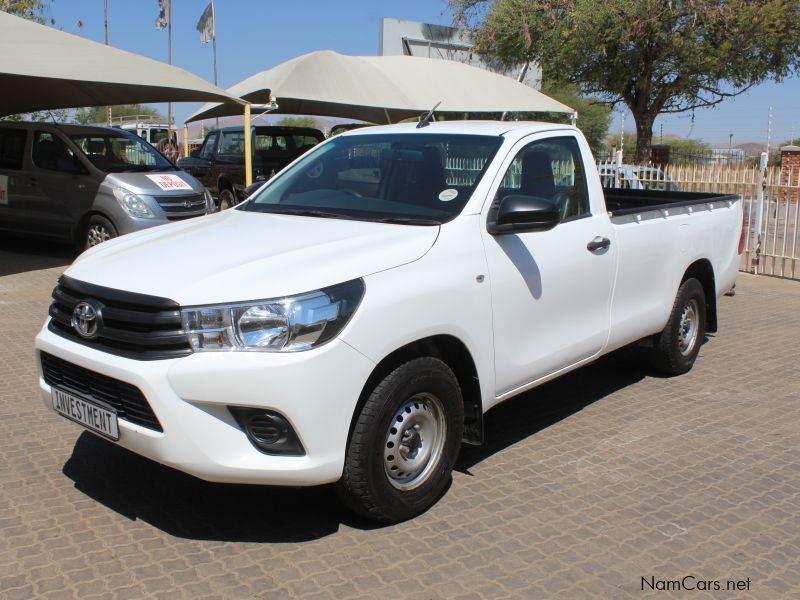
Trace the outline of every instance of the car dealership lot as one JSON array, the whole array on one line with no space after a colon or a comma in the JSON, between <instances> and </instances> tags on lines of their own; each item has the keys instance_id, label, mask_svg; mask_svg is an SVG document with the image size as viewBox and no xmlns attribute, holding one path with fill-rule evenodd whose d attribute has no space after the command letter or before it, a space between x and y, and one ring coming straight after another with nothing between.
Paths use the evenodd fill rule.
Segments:
<instances>
[{"instance_id":1,"label":"car dealership lot","mask_svg":"<svg viewBox=\"0 0 800 600\"><path fill-rule=\"evenodd\" d=\"M667 380L640 366L622 367L636 357L624 356L583 369L498 407L487 415L487 443L481 448L464 447L451 490L427 514L397 526L379 527L347 514L328 489L286 489L208 484L160 466L122 450L43 408L38 396L32 341L45 316L53 283L70 256L60 249L6 241L0 244L0 546L0 598L117 596L212 597L530 597L641 596L650 581L719 580L749 581L749 591L719 592L726 597L797 597L800 584L800 283L740 275L737 296L720 300L720 332L708 340L692 373Z\"/></svg>"}]
</instances>

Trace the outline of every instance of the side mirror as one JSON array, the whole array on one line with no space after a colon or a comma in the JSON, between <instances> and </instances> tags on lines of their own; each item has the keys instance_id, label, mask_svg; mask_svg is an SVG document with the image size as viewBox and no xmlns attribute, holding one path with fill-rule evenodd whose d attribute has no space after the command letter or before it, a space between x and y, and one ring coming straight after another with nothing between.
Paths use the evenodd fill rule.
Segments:
<instances>
[{"instance_id":1,"label":"side mirror","mask_svg":"<svg viewBox=\"0 0 800 600\"><path fill-rule=\"evenodd\" d=\"M190 157L195 158L199 158L200 154L200 153L199 149L195 149L190 152Z\"/></svg>"},{"instance_id":2,"label":"side mirror","mask_svg":"<svg viewBox=\"0 0 800 600\"><path fill-rule=\"evenodd\" d=\"M555 204L548 200L539 197L523 195L508 195L496 202L491 211L489 222L487 226L489 232L494 235L532 231L544 231L554 228L560 221L560 214Z\"/></svg>"}]
</instances>

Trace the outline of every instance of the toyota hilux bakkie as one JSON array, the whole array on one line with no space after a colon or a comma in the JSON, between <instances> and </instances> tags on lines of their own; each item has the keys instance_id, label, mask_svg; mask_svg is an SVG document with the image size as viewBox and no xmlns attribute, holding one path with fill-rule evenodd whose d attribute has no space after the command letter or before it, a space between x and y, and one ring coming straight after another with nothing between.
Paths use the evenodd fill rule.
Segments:
<instances>
[{"instance_id":1,"label":"toyota hilux bakkie","mask_svg":"<svg viewBox=\"0 0 800 600\"><path fill-rule=\"evenodd\" d=\"M294 161L235 209L113 240L80 256L58 280L46 323L35 340L43 401L58 413L138 454L209 481L297 486L334 484L344 502L360 514L387 523L409 518L432 506L447 487L462 442L479 445L483 439L483 415L496 404L638 340L655 368L673 376L691 369L707 332L717 329L717 299L734 287L743 233L741 200L734 195L603 189L587 141L574 127L545 123L441 122L422 127L408 124L352 130L325 141Z\"/></svg>"}]
</instances>

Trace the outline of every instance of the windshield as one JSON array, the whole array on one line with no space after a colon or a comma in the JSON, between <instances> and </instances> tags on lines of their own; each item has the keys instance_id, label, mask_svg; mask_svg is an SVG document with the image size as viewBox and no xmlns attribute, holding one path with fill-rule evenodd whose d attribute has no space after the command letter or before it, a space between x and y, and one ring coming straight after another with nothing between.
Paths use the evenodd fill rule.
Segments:
<instances>
[{"instance_id":1,"label":"windshield","mask_svg":"<svg viewBox=\"0 0 800 600\"><path fill-rule=\"evenodd\" d=\"M173 170L174 166L151 146L136 136L121 132L108 132L72 135L71 139L86 156L95 167L107 173L138 171L154 171Z\"/></svg>"},{"instance_id":2,"label":"windshield","mask_svg":"<svg viewBox=\"0 0 800 600\"><path fill-rule=\"evenodd\" d=\"M437 225L451 220L461 212L502 141L502 137L450 134L387 134L340 136L310 151L290 169L274 179L243 206L240 210L424 225Z\"/></svg>"}]
</instances>

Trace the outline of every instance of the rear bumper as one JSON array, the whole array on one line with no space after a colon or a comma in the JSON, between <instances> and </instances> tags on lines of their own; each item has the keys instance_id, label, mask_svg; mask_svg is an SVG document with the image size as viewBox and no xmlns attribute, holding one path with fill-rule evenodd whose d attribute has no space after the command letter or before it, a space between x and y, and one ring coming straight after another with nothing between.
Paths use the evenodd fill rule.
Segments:
<instances>
[{"instance_id":1,"label":"rear bumper","mask_svg":"<svg viewBox=\"0 0 800 600\"><path fill-rule=\"evenodd\" d=\"M44 327L36 338L37 359L42 400L52 410L51 389L42 376L39 352L43 351L90 370L134 385L141 390L163 427L162 433L120 419L118 444L138 454L208 481L303 486L333 482L341 477L349 428L358 398L374 364L340 339L312 351L296 353L261 353L255 352L203 353L170 360L140 361L111 355L74 343L51 332ZM295 430L306 452L304 456L269 456L254 447L228 410L229 405L265 408L282 414Z\"/></svg>"}]
</instances>

